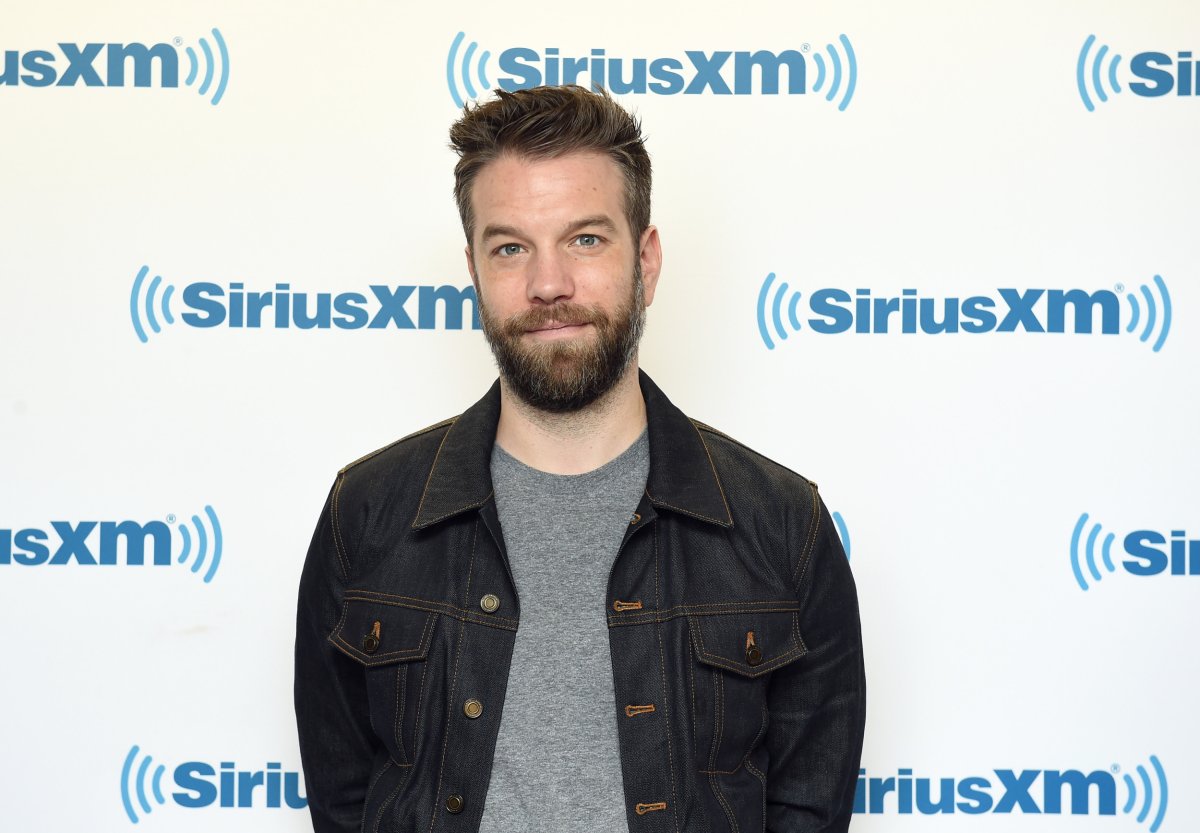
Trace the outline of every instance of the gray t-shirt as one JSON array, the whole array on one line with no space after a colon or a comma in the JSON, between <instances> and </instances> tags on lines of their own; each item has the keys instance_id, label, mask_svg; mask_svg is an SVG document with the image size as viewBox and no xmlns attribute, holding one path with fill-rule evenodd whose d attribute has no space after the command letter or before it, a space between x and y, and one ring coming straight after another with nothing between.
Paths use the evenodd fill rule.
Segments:
<instances>
[{"instance_id":1,"label":"gray t-shirt","mask_svg":"<svg viewBox=\"0 0 1200 833\"><path fill-rule=\"evenodd\" d=\"M627 450L600 468L580 475L556 475L532 469L494 444L491 471L500 523L520 602L520 617L490 782L480 829L481 833L628 831L619 755L613 681L606 617L607 584L611 566L645 487L649 468L649 443L645 431Z\"/></svg>"}]
</instances>

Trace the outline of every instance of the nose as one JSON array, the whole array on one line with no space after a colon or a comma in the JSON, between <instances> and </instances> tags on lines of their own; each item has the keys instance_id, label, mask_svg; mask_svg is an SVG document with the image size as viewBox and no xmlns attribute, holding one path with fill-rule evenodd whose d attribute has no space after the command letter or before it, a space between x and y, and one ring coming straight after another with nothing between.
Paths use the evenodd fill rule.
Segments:
<instances>
[{"instance_id":1,"label":"nose","mask_svg":"<svg viewBox=\"0 0 1200 833\"><path fill-rule=\"evenodd\" d=\"M574 282L571 272L570 259L554 249L540 251L529 262L529 271L527 277L527 297L529 301L550 304L571 299L574 292Z\"/></svg>"}]
</instances>

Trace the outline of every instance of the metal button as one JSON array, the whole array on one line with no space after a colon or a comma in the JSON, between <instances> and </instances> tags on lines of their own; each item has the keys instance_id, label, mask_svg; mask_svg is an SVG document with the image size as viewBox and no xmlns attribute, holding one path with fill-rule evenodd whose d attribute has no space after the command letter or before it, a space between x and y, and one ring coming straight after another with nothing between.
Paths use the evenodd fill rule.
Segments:
<instances>
[{"instance_id":1,"label":"metal button","mask_svg":"<svg viewBox=\"0 0 1200 833\"><path fill-rule=\"evenodd\" d=\"M445 805L447 812L454 814L460 813L464 808L465 802L462 796L457 794L452 794L447 797Z\"/></svg>"},{"instance_id":2,"label":"metal button","mask_svg":"<svg viewBox=\"0 0 1200 833\"><path fill-rule=\"evenodd\" d=\"M500 606L500 600L495 594L487 594L482 597L480 601L480 606L483 611L490 614L496 612Z\"/></svg>"},{"instance_id":3,"label":"metal button","mask_svg":"<svg viewBox=\"0 0 1200 833\"><path fill-rule=\"evenodd\" d=\"M464 713L468 718L473 719L480 717L483 711L483 704L477 699L472 698L465 701L463 709Z\"/></svg>"},{"instance_id":4,"label":"metal button","mask_svg":"<svg viewBox=\"0 0 1200 833\"><path fill-rule=\"evenodd\" d=\"M640 514L634 512L631 517L630 526L635 525L640 522L641 518Z\"/></svg>"},{"instance_id":5,"label":"metal button","mask_svg":"<svg viewBox=\"0 0 1200 833\"><path fill-rule=\"evenodd\" d=\"M362 639L362 649L364 653L373 654L380 647L381 627L381 621L375 621L370 632Z\"/></svg>"},{"instance_id":6,"label":"metal button","mask_svg":"<svg viewBox=\"0 0 1200 833\"><path fill-rule=\"evenodd\" d=\"M746 650L746 661L749 666L756 666L761 664L763 658L761 649L756 645L750 645Z\"/></svg>"}]
</instances>

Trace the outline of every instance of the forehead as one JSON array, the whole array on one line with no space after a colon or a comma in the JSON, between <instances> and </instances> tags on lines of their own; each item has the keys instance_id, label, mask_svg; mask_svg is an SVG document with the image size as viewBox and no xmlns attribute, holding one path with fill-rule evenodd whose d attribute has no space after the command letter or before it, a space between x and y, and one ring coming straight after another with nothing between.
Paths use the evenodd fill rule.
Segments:
<instances>
[{"instance_id":1,"label":"forehead","mask_svg":"<svg viewBox=\"0 0 1200 833\"><path fill-rule=\"evenodd\" d=\"M499 223L523 228L530 226L564 224L583 216L606 214L622 226L625 181L620 167L608 155L595 152L575 152L541 160L507 153L490 162L480 170L473 185L471 196L477 230L490 223Z\"/></svg>"}]
</instances>

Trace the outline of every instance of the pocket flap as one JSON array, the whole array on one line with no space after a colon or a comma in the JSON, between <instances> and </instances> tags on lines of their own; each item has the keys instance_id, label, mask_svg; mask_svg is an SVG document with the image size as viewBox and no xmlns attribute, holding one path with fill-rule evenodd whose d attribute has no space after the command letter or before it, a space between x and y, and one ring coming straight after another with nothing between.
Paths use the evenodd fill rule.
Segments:
<instances>
[{"instance_id":1,"label":"pocket flap","mask_svg":"<svg viewBox=\"0 0 1200 833\"><path fill-rule=\"evenodd\" d=\"M689 626L694 648L701 662L749 677L757 677L770 672L804 655L808 651L798 630L798 612L745 612L741 613L689 617Z\"/></svg>"},{"instance_id":2,"label":"pocket flap","mask_svg":"<svg viewBox=\"0 0 1200 833\"><path fill-rule=\"evenodd\" d=\"M367 666L376 666L425 658L432 638L436 613L418 609L359 599L350 599L344 603L342 618L328 639L340 650Z\"/></svg>"}]
</instances>

